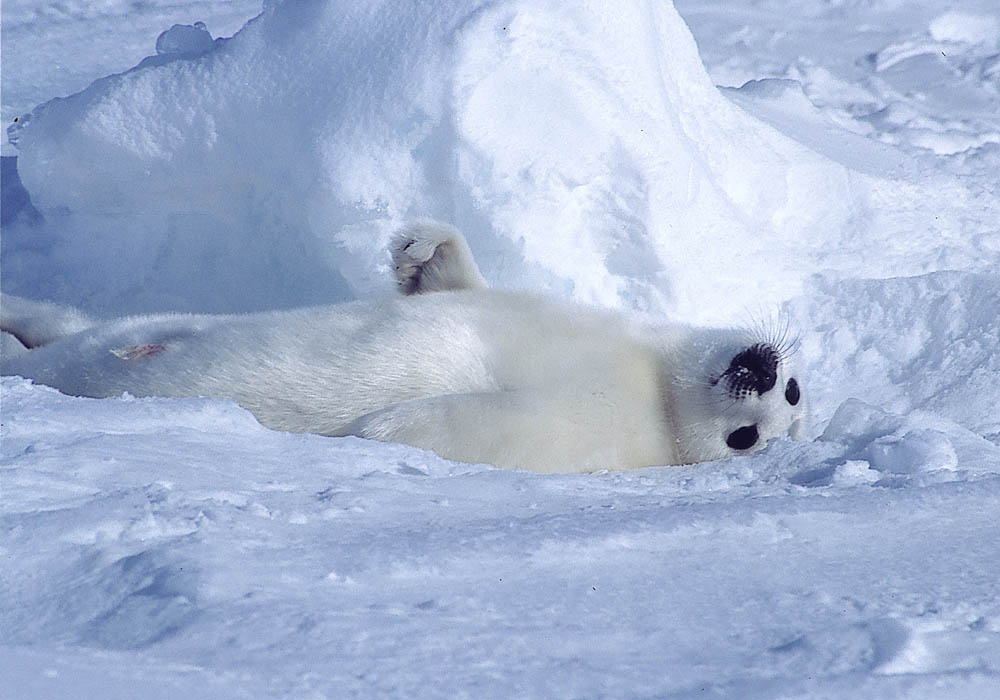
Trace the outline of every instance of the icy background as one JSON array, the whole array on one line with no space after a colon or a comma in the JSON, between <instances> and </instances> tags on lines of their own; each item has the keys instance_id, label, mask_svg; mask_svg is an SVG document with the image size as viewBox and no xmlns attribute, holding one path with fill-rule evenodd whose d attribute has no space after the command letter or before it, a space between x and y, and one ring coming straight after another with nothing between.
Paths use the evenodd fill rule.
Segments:
<instances>
[{"instance_id":1,"label":"icy background","mask_svg":"<svg viewBox=\"0 0 1000 700\"><path fill-rule=\"evenodd\" d=\"M99 315L158 310L245 311L383 294L392 287L384 247L391 230L414 217L434 216L464 230L489 282L715 325L781 313L798 328L814 418L811 443L776 442L755 456L693 466L579 476L544 476L455 463L403 446L267 432L241 409L223 400L85 400L3 378L0 485L0 694L4 697L469 697L984 698L1000 694L1000 11L994 0L744 1L623 2L577 6L553 2L208 2L176 0L43 3L6 0L3 5L3 101L2 287L8 292L72 303Z\"/></svg>"}]
</instances>

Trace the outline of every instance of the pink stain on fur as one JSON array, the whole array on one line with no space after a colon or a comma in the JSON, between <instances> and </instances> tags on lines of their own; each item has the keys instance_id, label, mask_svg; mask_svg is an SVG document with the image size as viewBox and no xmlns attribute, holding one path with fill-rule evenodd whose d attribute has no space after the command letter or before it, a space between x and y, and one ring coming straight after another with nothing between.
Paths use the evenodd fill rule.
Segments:
<instances>
[{"instance_id":1,"label":"pink stain on fur","mask_svg":"<svg viewBox=\"0 0 1000 700\"><path fill-rule=\"evenodd\" d=\"M129 361L133 361L142 359L156 355L166 350L165 346L161 344L144 344L142 345L135 345L117 349L110 350L111 353L123 360Z\"/></svg>"}]
</instances>

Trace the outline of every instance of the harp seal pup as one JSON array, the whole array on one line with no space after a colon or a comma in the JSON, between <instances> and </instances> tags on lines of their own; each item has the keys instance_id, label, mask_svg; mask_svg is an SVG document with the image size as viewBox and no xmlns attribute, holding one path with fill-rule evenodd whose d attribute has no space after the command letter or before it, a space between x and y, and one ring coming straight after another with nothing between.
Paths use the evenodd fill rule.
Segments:
<instances>
[{"instance_id":1,"label":"harp seal pup","mask_svg":"<svg viewBox=\"0 0 1000 700\"><path fill-rule=\"evenodd\" d=\"M754 451L776 436L801 437L807 405L786 344L755 331L644 323L624 314L589 308L528 293L488 289L463 237L452 227L423 221L400 231L390 245L400 295L339 305L239 315L158 314L97 321L77 311L6 295L0 302L0 326L33 350L4 354L3 370L78 396L230 397L272 429L336 436L352 435L427 448L449 459L545 472L580 472L699 462Z\"/></svg>"}]
</instances>

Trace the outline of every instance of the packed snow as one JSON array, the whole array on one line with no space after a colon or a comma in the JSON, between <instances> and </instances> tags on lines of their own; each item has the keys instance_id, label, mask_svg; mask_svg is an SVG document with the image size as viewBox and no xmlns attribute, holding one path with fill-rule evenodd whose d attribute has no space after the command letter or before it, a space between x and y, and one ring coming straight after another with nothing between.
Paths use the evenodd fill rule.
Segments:
<instances>
[{"instance_id":1,"label":"packed snow","mask_svg":"<svg viewBox=\"0 0 1000 700\"><path fill-rule=\"evenodd\" d=\"M1000 107L1000 11L993 0L864 0L732 3L720 0L615 3L294 1L3 2L3 96L2 291L67 303L99 316L162 310L240 312L391 294L386 242L394 229L413 218L435 217L462 228L489 283L698 323L787 324L799 333L798 357L813 411L809 442L775 441L752 456L690 466L560 477L452 462L407 446L271 432L225 399L81 399L14 377L2 378L0 693L3 697L469 697L982 698L1000 695Z\"/></svg>"}]
</instances>

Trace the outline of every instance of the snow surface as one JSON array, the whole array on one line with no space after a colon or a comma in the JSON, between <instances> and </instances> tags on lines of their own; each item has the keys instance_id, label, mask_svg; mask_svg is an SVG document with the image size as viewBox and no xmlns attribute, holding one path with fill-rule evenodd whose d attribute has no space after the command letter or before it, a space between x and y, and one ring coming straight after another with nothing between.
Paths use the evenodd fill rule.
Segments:
<instances>
[{"instance_id":1,"label":"snow surface","mask_svg":"<svg viewBox=\"0 0 1000 700\"><path fill-rule=\"evenodd\" d=\"M430 215L463 228L489 282L700 322L777 318L797 328L814 417L811 443L776 442L752 456L687 467L577 476L547 476L453 463L405 446L271 432L227 400L78 399L14 378L3 378L0 478L0 697L473 697L982 698L1000 695L1000 187L1000 13L994 0L805 2L696 0L575 6L551 2L274 2L230 40L260 2L3 2L3 112L12 142L3 170L3 291L71 303L98 314L170 309L242 311L367 296L391 288L384 245L395 225Z\"/></svg>"}]
</instances>

